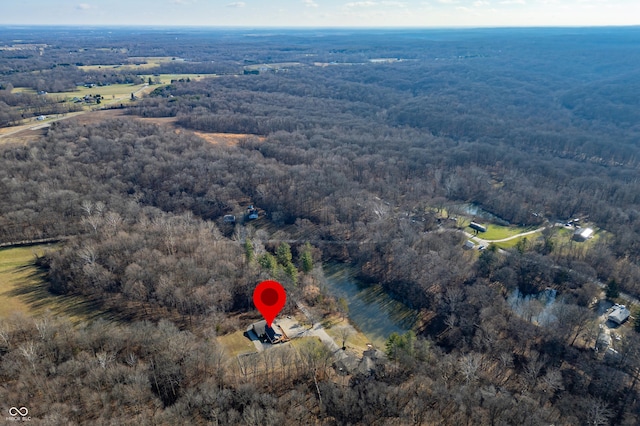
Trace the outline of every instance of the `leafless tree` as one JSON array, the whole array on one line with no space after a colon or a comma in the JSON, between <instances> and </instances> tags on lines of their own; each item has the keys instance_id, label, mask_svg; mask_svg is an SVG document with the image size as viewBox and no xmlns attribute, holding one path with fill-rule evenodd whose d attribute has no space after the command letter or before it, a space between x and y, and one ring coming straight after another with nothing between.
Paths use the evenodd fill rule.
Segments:
<instances>
[{"instance_id":1,"label":"leafless tree","mask_svg":"<svg viewBox=\"0 0 640 426\"><path fill-rule=\"evenodd\" d=\"M614 412L610 408L608 404L599 398L594 397L590 397L586 402L586 418L587 424L595 426L604 426L610 424L610 420L614 417Z\"/></svg>"},{"instance_id":2,"label":"leafless tree","mask_svg":"<svg viewBox=\"0 0 640 426\"><path fill-rule=\"evenodd\" d=\"M347 339L354 334L354 330L351 326L345 325L347 326L341 326L336 328L337 333L342 343L341 347L344 349L346 344Z\"/></svg>"},{"instance_id":3,"label":"leafless tree","mask_svg":"<svg viewBox=\"0 0 640 426\"><path fill-rule=\"evenodd\" d=\"M477 373L480 368L482 364L482 355L475 353L471 353L473 354L468 354L461 357L458 362L459 370L465 380L467 384L477 381Z\"/></svg>"}]
</instances>

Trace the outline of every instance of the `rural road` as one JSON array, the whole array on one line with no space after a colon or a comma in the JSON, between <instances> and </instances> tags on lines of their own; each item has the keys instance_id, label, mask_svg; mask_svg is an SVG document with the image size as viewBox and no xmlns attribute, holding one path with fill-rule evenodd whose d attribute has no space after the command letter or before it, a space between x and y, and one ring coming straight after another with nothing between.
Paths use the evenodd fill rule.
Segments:
<instances>
[{"instance_id":1,"label":"rural road","mask_svg":"<svg viewBox=\"0 0 640 426\"><path fill-rule=\"evenodd\" d=\"M54 122L59 121L65 120L83 114L87 113L89 111L80 111L66 114L61 117L52 118L47 121L43 123L39 123L35 125L31 124L26 124L14 127L12 130L5 133L0 133L0 139L25 131L30 130L37 130L48 127Z\"/></svg>"},{"instance_id":2,"label":"rural road","mask_svg":"<svg viewBox=\"0 0 640 426\"><path fill-rule=\"evenodd\" d=\"M93 110L83 110L64 114L60 117L59 113L56 117L47 118L44 122L39 122L35 124L31 123L23 124L19 126L12 127L10 131L4 132L0 128L0 139L8 137L24 131L32 130L37 130L49 127L51 123L64 120L81 115L93 112ZM132 94L136 96L149 88L148 82ZM105 106L123 101L121 99L117 99L113 101L104 101Z\"/></svg>"},{"instance_id":3,"label":"rural road","mask_svg":"<svg viewBox=\"0 0 640 426\"><path fill-rule=\"evenodd\" d=\"M480 244L486 246L492 243L496 243L509 241L515 239L530 235L541 232L548 227L543 227L530 231L524 232L519 234L504 238L495 240L488 240L480 238L478 235L474 235L465 231L465 235L470 239L474 240Z\"/></svg>"}]
</instances>

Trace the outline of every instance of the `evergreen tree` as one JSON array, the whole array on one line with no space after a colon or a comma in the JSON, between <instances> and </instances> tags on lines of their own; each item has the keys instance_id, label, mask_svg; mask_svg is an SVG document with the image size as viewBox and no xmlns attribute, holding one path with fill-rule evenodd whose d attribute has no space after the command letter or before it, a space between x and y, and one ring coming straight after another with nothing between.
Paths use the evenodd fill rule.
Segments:
<instances>
[{"instance_id":1,"label":"evergreen tree","mask_svg":"<svg viewBox=\"0 0 640 426\"><path fill-rule=\"evenodd\" d=\"M284 270L288 277L292 280L294 284L297 284L298 276L298 270L291 262L284 267Z\"/></svg>"},{"instance_id":2,"label":"evergreen tree","mask_svg":"<svg viewBox=\"0 0 640 426\"><path fill-rule=\"evenodd\" d=\"M313 269L313 259L311 251L311 245L307 242L305 245L303 250L300 256L300 263L302 271L306 274L310 273Z\"/></svg>"},{"instance_id":3,"label":"evergreen tree","mask_svg":"<svg viewBox=\"0 0 640 426\"><path fill-rule=\"evenodd\" d=\"M275 257L271 254L270 253L266 253L260 257L258 261L261 267L270 271L272 274L275 273L277 266L277 261Z\"/></svg>"},{"instance_id":4,"label":"evergreen tree","mask_svg":"<svg viewBox=\"0 0 640 426\"><path fill-rule=\"evenodd\" d=\"M284 242L278 246L276 251L276 255L278 263L285 267L292 262L292 257L290 245Z\"/></svg>"},{"instance_id":5,"label":"evergreen tree","mask_svg":"<svg viewBox=\"0 0 640 426\"><path fill-rule=\"evenodd\" d=\"M253 261L255 257L253 245L250 239L246 238L244 243L245 255L248 262L252 262Z\"/></svg>"},{"instance_id":6,"label":"evergreen tree","mask_svg":"<svg viewBox=\"0 0 640 426\"><path fill-rule=\"evenodd\" d=\"M606 297L611 300L615 299L620 296L619 295L619 287L615 279L611 279L607 285L606 290Z\"/></svg>"}]
</instances>

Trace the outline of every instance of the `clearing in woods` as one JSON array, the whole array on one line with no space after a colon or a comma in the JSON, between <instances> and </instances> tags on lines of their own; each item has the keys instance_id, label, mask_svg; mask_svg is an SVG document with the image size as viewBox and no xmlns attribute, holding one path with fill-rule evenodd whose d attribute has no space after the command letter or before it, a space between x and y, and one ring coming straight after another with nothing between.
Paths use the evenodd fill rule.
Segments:
<instances>
[{"instance_id":1,"label":"clearing in woods","mask_svg":"<svg viewBox=\"0 0 640 426\"><path fill-rule=\"evenodd\" d=\"M182 61L182 59L173 57L128 57L126 63L118 64L112 64L88 65L78 66L79 69L86 71L92 71L108 69L117 69L131 71L139 71L143 70L147 71L150 69L158 67L163 63L169 63L173 61Z\"/></svg>"},{"instance_id":2,"label":"clearing in woods","mask_svg":"<svg viewBox=\"0 0 640 426\"><path fill-rule=\"evenodd\" d=\"M86 299L75 296L60 296L50 293L44 280L44 274L35 264L36 257L44 254L46 250L56 250L56 245L43 244L31 246L9 248L0 250L0 319L11 317L14 313L21 313L30 316L37 316L49 311L57 315L66 315L73 323L104 316L104 312L98 309L96 305Z\"/></svg>"},{"instance_id":3,"label":"clearing in woods","mask_svg":"<svg viewBox=\"0 0 640 426\"><path fill-rule=\"evenodd\" d=\"M235 146L243 139L248 138L256 138L262 142L265 138L261 136L246 134L218 133L209 132L193 131L176 126L176 117L142 117L124 114L124 110L118 109L111 109L109 110L88 111L77 113L72 113L62 117L43 122L43 124L34 125L34 123L20 126L9 127L0 129L0 143L27 143L40 137L46 133L46 129L51 121L55 121L67 119L72 119L81 124L88 125L95 125L105 120L116 118L120 118L133 119L164 126L171 127L175 132L189 131L212 144L218 145Z\"/></svg>"}]
</instances>

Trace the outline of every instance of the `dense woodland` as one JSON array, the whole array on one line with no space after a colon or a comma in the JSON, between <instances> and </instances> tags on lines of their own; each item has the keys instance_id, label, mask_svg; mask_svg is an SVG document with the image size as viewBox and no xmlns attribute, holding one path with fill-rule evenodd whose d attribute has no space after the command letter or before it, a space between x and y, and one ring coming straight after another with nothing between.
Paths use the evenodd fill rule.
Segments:
<instances>
[{"instance_id":1,"label":"dense woodland","mask_svg":"<svg viewBox=\"0 0 640 426\"><path fill-rule=\"evenodd\" d=\"M443 31L249 34L234 32L124 30L96 34L82 30L20 30L21 42L48 45L41 50L0 50L0 107L18 101L8 88L21 85L52 91L89 78L77 65L123 63L130 57L167 56L185 59L164 64L161 72L219 73L219 77L164 86L127 108L129 116L86 126L71 119L52 124L45 136L25 145L4 145L0 153L0 242L60 237L60 248L36 259L51 293L82 296L114 315L115 322L94 321L71 327L64 318L0 319L0 399L30 406L30 415L46 424L178 424L183 422L209 424L637 424L640 411L637 386L640 347L634 330L618 345L618 356L602 358L592 350L599 335L592 299L600 294L598 283L615 283L625 293L640 296L640 210L638 98L631 95L640 84L638 28L617 29ZM253 357L238 374L215 337L245 327L241 316L252 311L252 287L263 278L278 278L291 295L285 312L293 312L298 299L326 313L337 309L335 299L323 289L322 261L353 264L363 281L381 284L389 294L420 312L422 320L415 332L389 338L386 358L375 359L369 368L341 379L332 367L332 356L324 346L310 344L295 352L289 345ZM448 216L463 214L459 206L472 202L505 223L540 226L583 216L603 230L596 244L556 244L554 226L504 252L491 247L480 254L461 248L466 238ZM535 295L554 288L559 298L547 320L541 320L542 304L523 298L514 310L512 295ZM213 145L189 131L247 134L237 146ZM265 213L258 223L224 224L224 214L241 215L251 203ZM247 65L294 61L296 66L244 75ZM176 117L177 129L145 123L137 117ZM42 89L26 83L34 73L45 82ZM6 29L0 32L0 45L13 45ZM368 62L377 58L401 58L389 63ZM37 96L21 101L36 108Z\"/></svg>"}]
</instances>

